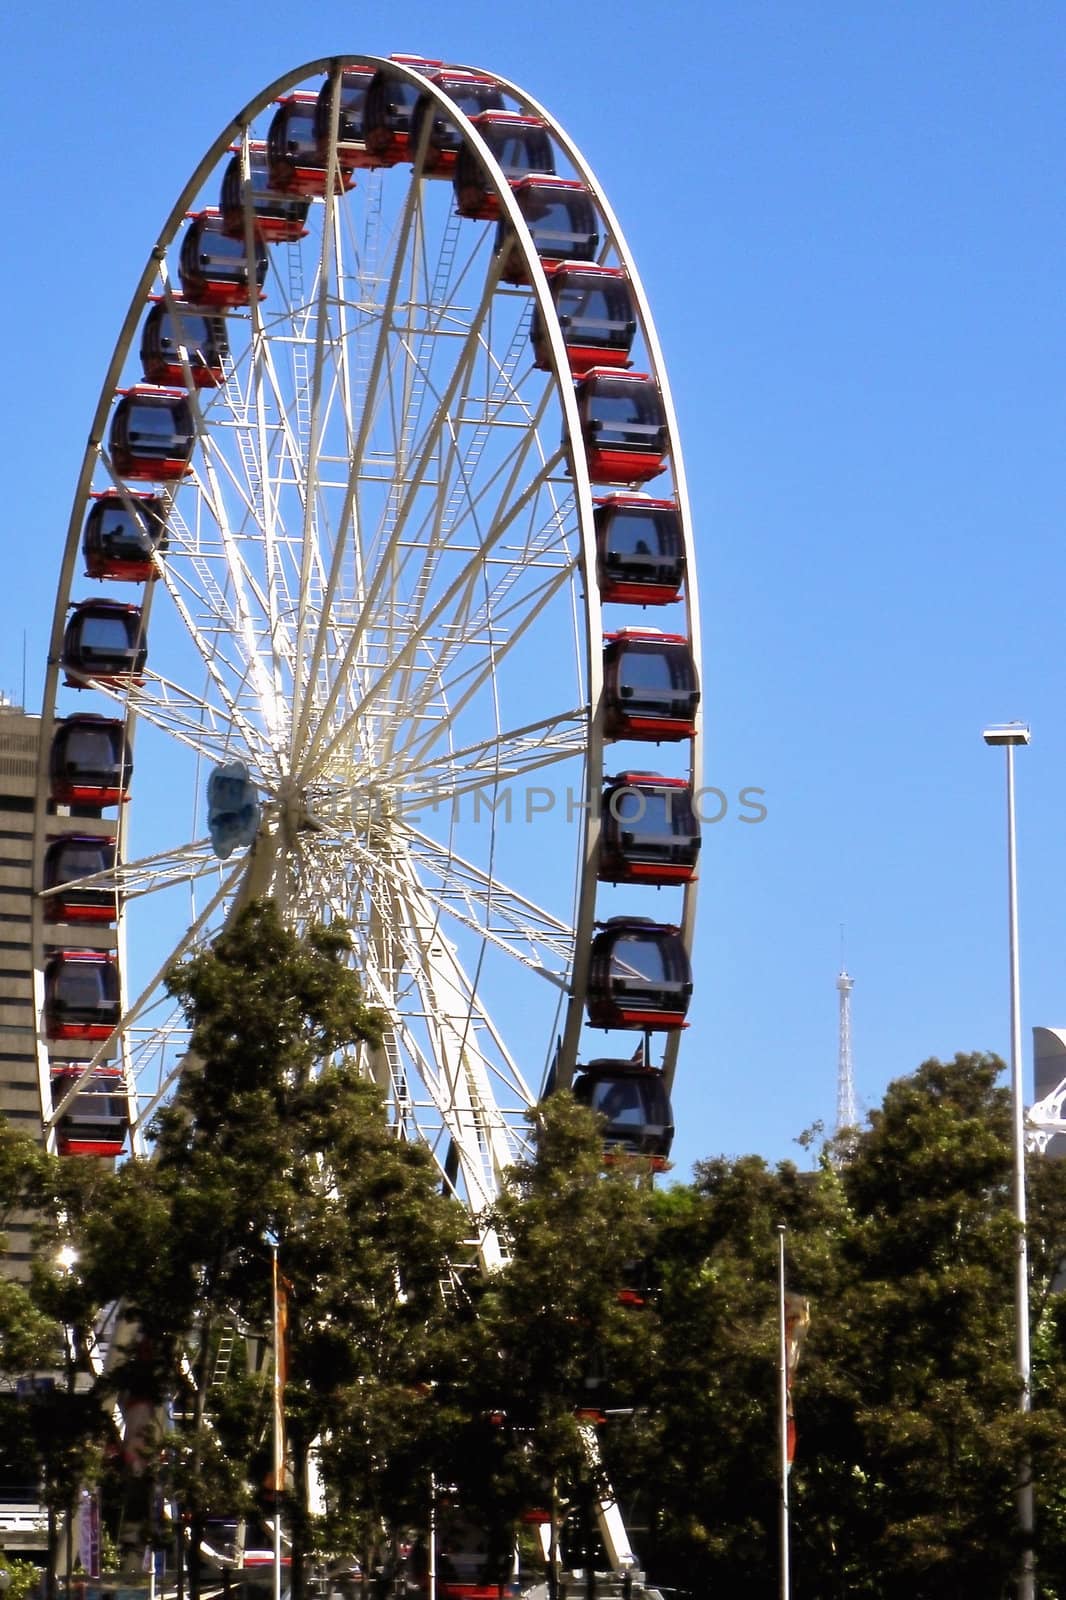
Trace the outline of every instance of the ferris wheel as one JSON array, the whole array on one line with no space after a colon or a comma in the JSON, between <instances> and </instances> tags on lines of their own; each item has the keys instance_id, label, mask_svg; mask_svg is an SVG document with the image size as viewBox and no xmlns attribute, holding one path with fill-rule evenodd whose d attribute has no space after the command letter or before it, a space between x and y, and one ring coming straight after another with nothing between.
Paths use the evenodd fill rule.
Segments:
<instances>
[{"instance_id":1,"label":"ferris wheel","mask_svg":"<svg viewBox=\"0 0 1066 1600\"><path fill-rule=\"evenodd\" d=\"M34 948L42 1127L59 1150L143 1149L147 1118L180 1077L188 1033L162 982L169 967L211 939L236 905L270 894L290 922L342 916L351 926L367 999L386 1014L384 1044L364 1055L400 1135L426 1143L449 1186L479 1213L524 1139L523 1113L553 1086L568 1084L605 1113L608 1139L663 1163L672 1130L668 1096L688 1008L699 822L700 666L694 549L676 421L648 300L606 196L565 130L526 92L490 72L417 58L354 55L312 62L269 85L221 134L192 174L151 251L108 366L73 504L54 615L41 732L45 752L36 797Z\"/></svg>"}]
</instances>

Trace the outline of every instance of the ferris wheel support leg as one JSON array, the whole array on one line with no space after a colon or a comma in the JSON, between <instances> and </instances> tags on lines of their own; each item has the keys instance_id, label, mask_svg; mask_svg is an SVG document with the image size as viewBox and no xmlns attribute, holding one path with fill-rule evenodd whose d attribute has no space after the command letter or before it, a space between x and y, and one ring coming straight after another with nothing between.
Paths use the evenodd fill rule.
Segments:
<instances>
[{"instance_id":1,"label":"ferris wheel support leg","mask_svg":"<svg viewBox=\"0 0 1066 1600\"><path fill-rule=\"evenodd\" d=\"M639 1564L630 1544L622 1516L606 1473L594 1424L588 1423L579 1425L584 1453L594 1481L597 1522L609 1565L615 1571L630 1577Z\"/></svg>"}]
</instances>

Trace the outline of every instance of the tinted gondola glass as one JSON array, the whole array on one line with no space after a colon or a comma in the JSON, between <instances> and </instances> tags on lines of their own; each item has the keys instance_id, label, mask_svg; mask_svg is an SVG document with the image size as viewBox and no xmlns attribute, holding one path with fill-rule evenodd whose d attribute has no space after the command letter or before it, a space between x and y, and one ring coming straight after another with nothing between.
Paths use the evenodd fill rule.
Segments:
<instances>
[{"instance_id":1,"label":"tinted gondola glass","mask_svg":"<svg viewBox=\"0 0 1066 1600\"><path fill-rule=\"evenodd\" d=\"M92 578L139 582L155 578L158 574L152 552L162 556L167 546L166 509L163 500L155 495L123 495L116 491L108 491L96 497L90 507L83 532L82 546L87 575Z\"/></svg>"},{"instance_id":2,"label":"tinted gondola glass","mask_svg":"<svg viewBox=\"0 0 1066 1600\"><path fill-rule=\"evenodd\" d=\"M411 123L415 105L421 93L420 86L385 68L377 70L367 92L365 107L365 133L367 149L384 165L394 165L405 158L409 148Z\"/></svg>"},{"instance_id":3,"label":"tinted gondola glass","mask_svg":"<svg viewBox=\"0 0 1066 1600\"><path fill-rule=\"evenodd\" d=\"M242 229L240 236L234 237L225 231L222 217L217 211L209 210L194 215L190 220L182 240L179 258L179 273L183 297L194 306L219 307L247 305L249 300L249 272ZM268 258L262 234L257 229L254 236L252 274L258 294L266 277Z\"/></svg>"},{"instance_id":4,"label":"tinted gondola glass","mask_svg":"<svg viewBox=\"0 0 1066 1600\"><path fill-rule=\"evenodd\" d=\"M271 191L268 162L265 143L257 142L249 144L249 176L254 227L266 243L295 241L305 236L307 230L305 225L310 203L309 199L285 198ZM234 153L224 172L220 195L220 208L223 232L229 237L244 241L244 210L242 200L242 168L240 151Z\"/></svg>"},{"instance_id":5,"label":"tinted gondola glass","mask_svg":"<svg viewBox=\"0 0 1066 1600\"><path fill-rule=\"evenodd\" d=\"M597 1060L579 1068L573 1084L574 1098L605 1118L604 1140L607 1153L623 1153L650 1157L654 1166L661 1167L669 1156L674 1132L673 1113L662 1072L621 1060Z\"/></svg>"},{"instance_id":6,"label":"tinted gondola glass","mask_svg":"<svg viewBox=\"0 0 1066 1600\"><path fill-rule=\"evenodd\" d=\"M137 680L146 662L147 646L140 607L104 600L90 600L76 605L66 626L61 661L68 685L80 686L86 678L112 684Z\"/></svg>"},{"instance_id":7,"label":"tinted gondola glass","mask_svg":"<svg viewBox=\"0 0 1066 1600\"><path fill-rule=\"evenodd\" d=\"M229 349L224 318L175 305L172 311L162 300L151 307L142 329L140 354L144 378L147 382L159 384L183 384L187 381L180 351L185 348L193 384L198 387L216 387L223 379L223 360Z\"/></svg>"},{"instance_id":8,"label":"tinted gondola glass","mask_svg":"<svg viewBox=\"0 0 1066 1600\"><path fill-rule=\"evenodd\" d=\"M172 389L134 388L121 396L112 415L109 446L113 466L119 476L132 480L173 481L185 475L189 468L195 436L191 410L186 392Z\"/></svg>"},{"instance_id":9,"label":"tinted gondola glass","mask_svg":"<svg viewBox=\"0 0 1066 1600\"><path fill-rule=\"evenodd\" d=\"M512 184L532 173L552 175L555 169L554 152L550 134L542 120L509 112L487 112L471 120L501 169L505 178ZM496 220L500 214L499 198L491 186L478 154L465 142L459 152L455 168L454 185L458 210L463 217L481 220Z\"/></svg>"},{"instance_id":10,"label":"tinted gondola glass","mask_svg":"<svg viewBox=\"0 0 1066 1600\"><path fill-rule=\"evenodd\" d=\"M564 263L551 274L549 286L573 375L580 376L593 367L627 367L637 326L635 310L627 279L621 270L585 267L579 264ZM535 307L530 335L534 350L534 365L543 370L551 370L550 349L540 309Z\"/></svg>"},{"instance_id":11,"label":"tinted gondola glass","mask_svg":"<svg viewBox=\"0 0 1066 1600\"><path fill-rule=\"evenodd\" d=\"M410 128L410 153L413 160L420 147L423 127L428 117L430 121L423 158L422 173L426 176L453 176L462 136L457 125L431 96L422 93L414 105ZM434 83L465 116L473 118L488 110L504 109L504 97L493 79L469 72L446 71L432 75Z\"/></svg>"},{"instance_id":12,"label":"tinted gondola glass","mask_svg":"<svg viewBox=\"0 0 1066 1600\"><path fill-rule=\"evenodd\" d=\"M61 1155L82 1155L114 1158L123 1152L129 1127L128 1102L121 1073L116 1069L98 1069L80 1086L71 1103L56 1122L57 1151ZM85 1063L74 1063L51 1071L51 1095L53 1107L57 1107L81 1076Z\"/></svg>"},{"instance_id":13,"label":"tinted gondola glass","mask_svg":"<svg viewBox=\"0 0 1066 1600\"><path fill-rule=\"evenodd\" d=\"M656 382L646 374L617 372L609 369L592 369L577 386L578 406L590 479L595 483L640 483L656 477L664 470L668 441L664 410Z\"/></svg>"},{"instance_id":14,"label":"tinted gondola glass","mask_svg":"<svg viewBox=\"0 0 1066 1600\"><path fill-rule=\"evenodd\" d=\"M680 514L676 502L621 494L598 501L594 511L597 553L597 576L601 601L649 605L668 604L679 598L684 578L685 558Z\"/></svg>"},{"instance_id":15,"label":"tinted gondola glass","mask_svg":"<svg viewBox=\"0 0 1066 1600\"><path fill-rule=\"evenodd\" d=\"M628 628L605 636L604 674L605 731L608 737L658 741L692 737L700 695L690 643L684 637Z\"/></svg>"},{"instance_id":16,"label":"tinted gondola glass","mask_svg":"<svg viewBox=\"0 0 1066 1600\"><path fill-rule=\"evenodd\" d=\"M117 968L113 956L107 951L60 951L48 961L45 971L45 1016L47 1037L54 1040L75 1039L107 1039L119 1020L119 988Z\"/></svg>"},{"instance_id":17,"label":"tinted gondola glass","mask_svg":"<svg viewBox=\"0 0 1066 1600\"><path fill-rule=\"evenodd\" d=\"M642 882L658 885L685 882L693 878L701 844L700 824L694 810L691 786L683 780L662 778L649 774L625 774L609 781L601 796L600 852L598 874L601 880L613 882Z\"/></svg>"},{"instance_id":18,"label":"tinted gondola glass","mask_svg":"<svg viewBox=\"0 0 1066 1600\"><path fill-rule=\"evenodd\" d=\"M365 115L367 92L375 74L374 67L355 67L344 68L341 77L340 100L337 125L337 159L343 169L349 171L357 168L379 166L383 164L367 150L365 131ZM325 158L328 154L330 131L332 119L334 78L330 77L320 91L316 101L314 127L319 157Z\"/></svg>"},{"instance_id":19,"label":"tinted gondola glass","mask_svg":"<svg viewBox=\"0 0 1066 1600\"><path fill-rule=\"evenodd\" d=\"M132 757L123 722L93 714L71 716L55 724L50 753L50 795L55 804L84 808L100 808L119 804L128 798L133 768Z\"/></svg>"},{"instance_id":20,"label":"tinted gondola glass","mask_svg":"<svg viewBox=\"0 0 1066 1600\"><path fill-rule=\"evenodd\" d=\"M536 252L548 271L561 262L594 261L599 247L600 226L596 209L590 193L581 182L555 177L533 176L517 180L512 186L516 202L532 237ZM524 257L514 242L507 221L500 220L495 247L502 257L500 275L502 281L516 285L528 284L530 280Z\"/></svg>"},{"instance_id":21,"label":"tinted gondola glass","mask_svg":"<svg viewBox=\"0 0 1066 1600\"><path fill-rule=\"evenodd\" d=\"M42 898L44 921L49 922L84 923L111 923L117 919L118 899L114 887L86 884L84 880L113 871L115 848L113 840L96 836L67 834L50 842L45 851L43 867L43 889L55 893L45 893Z\"/></svg>"},{"instance_id":22,"label":"tinted gondola glass","mask_svg":"<svg viewBox=\"0 0 1066 1600\"><path fill-rule=\"evenodd\" d=\"M668 1030L683 1027L692 991L691 975L687 956L677 928L653 923L643 918L622 918L608 920L593 939L586 1002L588 1022L595 1027L627 1029Z\"/></svg>"},{"instance_id":23,"label":"tinted gondola glass","mask_svg":"<svg viewBox=\"0 0 1066 1600\"><path fill-rule=\"evenodd\" d=\"M302 196L321 196L326 192L328 150L321 151L316 128L316 107L318 96L307 92L296 92L280 101L267 133L267 152L269 181L273 189ZM351 187L351 179L339 162L335 178L335 193Z\"/></svg>"}]
</instances>

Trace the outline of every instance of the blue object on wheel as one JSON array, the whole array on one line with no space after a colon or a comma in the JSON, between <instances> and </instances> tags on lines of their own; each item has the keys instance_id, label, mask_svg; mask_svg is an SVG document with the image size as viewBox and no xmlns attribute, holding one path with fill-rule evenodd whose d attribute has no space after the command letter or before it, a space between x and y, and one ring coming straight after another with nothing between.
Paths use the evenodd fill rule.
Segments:
<instances>
[{"instance_id":1,"label":"blue object on wheel","mask_svg":"<svg viewBox=\"0 0 1066 1600\"><path fill-rule=\"evenodd\" d=\"M220 859L226 860L236 848L254 843L261 819L261 810L255 786L243 761L234 761L219 766L210 775L207 786L208 828L214 852Z\"/></svg>"}]
</instances>

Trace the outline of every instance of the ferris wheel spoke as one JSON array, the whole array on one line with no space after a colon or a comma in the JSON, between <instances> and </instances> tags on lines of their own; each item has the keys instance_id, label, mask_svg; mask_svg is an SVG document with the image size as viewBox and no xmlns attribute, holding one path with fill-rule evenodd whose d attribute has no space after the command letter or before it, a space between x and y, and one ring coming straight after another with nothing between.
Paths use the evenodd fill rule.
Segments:
<instances>
[{"instance_id":1,"label":"ferris wheel spoke","mask_svg":"<svg viewBox=\"0 0 1066 1600\"><path fill-rule=\"evenodd\" d=\"M586 715L582 709L574 709L453 749L427 755L419 762L396 768L390 775L389 791L407 821L418 821L417 813L428 808L454 815L461 797L490 793L503 784L535 776L562 762L576 762L585 755ZM474 802L475 821L483 812L490 817L502 804L509 815L514 803L503 791L492 799ZM568 809L577 815L586 796L568 797ZM524 799L524 809L531 809L531 815L544 808L532 806L531 790Z\"/></svg>"},{"instance_id":2,"label":"ferris wheel spoke","mask_svg":"<svg viewBox=\"0 0 1066 1600\"><path fill-rule=\"evenodd\" d=\"M318 626L313 629L307 625L311 620L302 614L297 640L297 661L299 672L293 695L292 766L296 766L297 756L306 741L311 689L321 667L329 635L329 621L342 577L342 561L349 533L357 541L360 536L357 514L357 498L361 465L373 417L369 407L360 420L352 451L352 468L334 536L334 545L327 573ZM389 332L392 325L401 288L407 241L414 225L420 202L418 187L412 185L408 192L402 214L389 284L381 307L368 376L368 392L376 392L386 360ZM326 716L331 715L331 707L323 708Z\"/></svg>"},{"instance_id":3,"label":"ferris wheel spoke","mask_svg":"<svg viewBox=\"0 0 1066 1600\"><path fill-rule=\"evenodd\" d=\"M456 370L454 390L442 397L412 456L437 472L437 486L422 532L426 537L408 539L399 571L403 571L414 553L422 553L422 569L414 574L406 609L409 619L418 620L418 599L428 593L430 579L445 542L467 522L474 540L483 538L478 521L495 522L500 514L514 515L516 498L523 497L520 480L538 420L549 393L546 388L536 409L523 405L513 448L480 485L477 472L487 438L515 400L514 375L518 352L509 352L507 361L491 370L487 382L480 370L488 347L486 328L491 326L494 296L486 293L468 327L459 330L466 341ZM501 480L507 483L495 516L479 517L478 510ZM402 518L405 530L414 520L407 514Z\"/></svg>"},{"instance_id":4,"label":"ferris wheel spoke","mask_svg":"<svg viewBox=\"0 0 1066 1600\"><path fill-rule=\"evenodd\" d=\"M404 772L441 738L480 690L491 680L509 653L553 598L573 577L574 563L560 558L536 587L507 599L516 577L514 565L508 558L491 594L500 602L494 616L491 604L481 603L472 616L469 607L479 568L476 562L461 574L444 599L449 603L462 602L452 620L434 637L425 629L403 649L393 663L378 663L371 690L355 702L348 718L334 729L327 743L324 720L320 728L320 766L328 763L339 745L356 730L363 729L376 712L387 726L399 703L403 706L411 737L397 748L394 732L383 734L389 764ZM402 700L385 694L398 669L408 676ZM561 542L553 521L541 544L556 551ZM527 562L522 569L528 580L537 575L537 562ZM458 661L454 678L445 678L445 668ZM431 724L428 735L423 732L426 720Z\"/></svg>"},{"instance_id":5,"label":"ferris wheel spoke","mask_svg":"<svg viewBox=\"0 0 1066 1600\"><path fill-rule=\"evenodd\" d=\"M418 459L404 478L399 506L381 545L375 544L370 557L364 548L363 562L368 571L372 559L374 575L361 599L361 607L345 650L332 675L332 682L324 703L318 707L319 723L317 732L298 744L301 751L301 768L313 763L342 693L346 691L352 667L366 647L367 632L377 628L380 614L390 620L396 599L391 590L397 579L397 564L402 561L401 550L409 513L415 505L419 490L436 457L437 444L448 424L449 408L476 354L478 318L463 343L461 352L452 369L449 382L439 402ZM353 514L354 493L359 481L354 475L345 510L346 517ZM486 315L491 293L487 286L479 315ZM380 337L374 359L378 363L384 347ZM317 640L313 660L321 660ZM319 625L318 639L322 639L323 625ZM327 593L326 604L332 601ZM335 580L330 587L335 592Z\"/></svg>"},{"instance_id":6,"label":"ferris wheel spoke","mask_svg":"<svg viewBox=\"0 0 1066 1600\"><path fill-rule=\"evenodd\" d=\"M250 614L240 621L215 573L219 567L228 581L233 577L232 560L223 550L194 549L186 524L179 524L174 561L167 562L162 576L172 602L200 656L214 690L233 724L241 728L246 744L254 748L260 737L254 730L257 723L266 723L271 745L276 747L282 715L277 652L273 630L264 629L257 638ZM273 661L273 674L268 676L263 658L266 653ZM254 700L248 699L249 682L256 688ZM236 694L227 687L227 677L235 683ZM241 711L239 702L242 696L248 709Z\"/></svg>"},{"instance_id":7,"label":"ferris wheel spoke","mask_svg":"<svg viewBox=\"0 0 1066 1600\"><path fill-rule=\"evenodd\" d=\"M93 685L130 713L145 720L212 762L231 760L236 754L250 762L264 781L273 781L276 775L273 753L260 732L236 709L220 709L206 703L203 696L151 672L141 685L133 686L121 694L112 686L100 684Z\"/></svg>"},{"instance_id":8,"label":"ferris wheel spoke","mask_svg":"<svg viewBox=\"0 0 1066 1600\"><path fill-rule=\"evenodd\" d=\"M501 557L500 568L487 601L477 593L492 552L535 496L539 485L533 484L486 534L484 546L469 555L434 607L408 635L394 657L379 662L362 695L350 695L350 713L331 730L323 717L315 748L309 750L303 769L306 778L330 762L338 747L382 707L387 718L398 704L418 715L441 693L441 665L451 661L468 641L476 641L479 654L484 648L480 638L495 625L505 624L519 604L536 612L574 570L554 515L539 539ZM535 554L542 561L549 552L556 563L550 579L505 609L494 621L494 603L500 606L522 573L528 575L537 562L528 558ZM392 754L394 738L390 733L384 748Z\"/></svg>"},{"instance_id":9,"label":"ferris wheel spoke","mask_svg":"<svg viewBox=\"0 0 1066 1600\"><path fill-rule=\"evenodd\" d=\"M113 1040L118 1039L136 1024L138 1018L152 1006L159 1004L164 976L169 968L199 943L215 912L230 893L245 869L241 861L230 870L211 899L137 998L125 1011L121 1021L112 1038L101 1042L75 1083L71 1085L53 1110L50 1122L46 1123L46 1132L50 1130L72 1102L82 1082L87 1081L95 1067L113 1051Z\"/></svg>"},{"instance_id":10,"label":"ferris wheel spoke","mask_svg":"<svg viewBox=\"0 0 1066 1600\"><path fill-rule=\"evenodd\" d=\"M205 507L215 521L233 592L233 633L240 642L253 687L269 720L277 721L276 681L272 681L261 652L254 617L270 619L272 607L257 574L245 563L239 539L231 526L220 480L222 473L237 487L237 475L230 467L228 458L216 445L214 435L208 430L195 386L189 398L200 444L200 468L193 474L195 485L203 496ZM268 624L268 644L272 643Z\"/></svg>"},{"instance_id":11,"label":"ferris wheel spoke","mask_svg":"<svg viewBox=\"0 0 1066 1600\"><path fill-rule=\"evenodd\" d=\"M573 954L572 927L535 904L488 873L421 832L407 826L403 830L405 856L409 856L424 902L444 929L450 922L484 939L545 980L565 990L568 964ZM403 892L408 876L401 865L383 861L368 846L349 842L349 877L353 875L373 894L392 896ZM326 890L325 904L337 904Z\"/></svg>"},{"instance_id":12,"label":"ferris wheel spoke","mask_svg":"<svg viewBox=\"0 0 1066 1600\"><path fill-rule=\"evenodd\" d=\"M496 514L489 522L489 532L482 536L477 549L485 553L479 567L476 561L466 590L462 621L454 621L449 637L432 658L432 666L424 677L429 689L420 696L411 691L409 702L416 713L424 712L428 702L444 690L444 672L472 633L466 622L474 599L475 584L496 559L503 568L487 597L479 597L477 628L484 630L497 629L501 618L495 613L520 573L539 565L550 551L567 548L562 528L561 508L553 492L550 499L550 513L537 534L527 533L524 546L497 559L492 555L492 530L498 527L501 533L529 508L534 507L541 489L553 490L553 478L564 456L561 449L543 463L540 470L523 490L517 480L528 448L523 444L515 454L510 473L506 475ZM559 586L574 569L572 557L557 570ZM538 610L550 596L542 593L538 598ZM520 551L526 560L515 560ZM392 737L389 747L391 754L395 741ZM491 661L488 668L490 676L494 669ZM462 707L452 706L453 713Z\"/></svg>"},{"instance_id":13,"label":"ferris wheel spoke","mask_svg":"<svg viewBox=\"0 0 1066 1600\"><path fill-rule=\"evenodd\" d=\"M60 886L39 891L44 903L61 895L90 890L98 890L130 898L158 892L178 884L195 882L219 867L218 857L214 855L208 840L202 840L136 859L118 860L111 868L66 881Z\"/></svg>"},{"instance_id":14,"label":"ferris wheel spoke","mask_svg":"<svg viewBox=\"0 0 1066 1600\"><path fill-rule=\"evenodd\" d=\"M479 1211L496 1190L502 1173L512 1159L506 1121L499 1106L510 1097L496 1095L493 1080L501 1075L525 1105L530 1103L529 1090L509 1055L494 1061L501 1040L476 995L476 986L465 974L450 944L441 936L434 909L427 903L412 872L408 874L404 890L396 896L393 918L418 984L422 1013L418 1019L431 1043L423 1082L455 1141L468 1190L477 1198L474 1209Z\"/></svg>"},{"instance_id":15,"label":"ferris wheel spoke","mask_svg":"<svg viewBox=\"0 0 1066 1600\"><path fill-rule=\"evenodd\" d=\"M283 665L292 671L293 643L288 623L293 613L293 588L288 579L284 557L288 542L278 520L278 486L271 473L271 440L276 428L286 429L288 424L270 353L270 347L255 316L248 360L247 390L242 393L236 372L229 377L224 392L230 409L243 481L238 483L238 492L254 523L261 528L268 637L271 653L273 694L276 702L283 696ZM270 422L268 405L273 401L278 422Z\"/></svg>"},{"instance_id":16,"label":"ferris wheel spoke","mask_svg":"<svg viewBox=\"0 0 1066 1600\"><path fill-rule=\"evenodd\" d=\"M309 371L307 344L298 341L293 345L294 391L298 422L302 394L307 416L300 434L305 434L304 470L295 472L303 491L303 519L301 531L302 555L298 593L302 596L307 593L312 571L319 567L318 497L327 349L329 345L329 299L333 273L336 238L333 223L336 201L333 182L336 171L336 121L339 93L334 93L333 134L327 166L326 193L324 199L325 215L315 282L308 306L315 305L314 330ZM305 613L301 610L297 629L296 656L298 671L302 656ZM289 752L290 764L295 753L294 743Z\"/></svg>"},{"instance_id":17,"label":"ferris wheel spoke","mask_svg":"<svg viewBox=\"0 0 1066 1600\"><path fill-rule=\"evenodd\" d=\"M411 856L426 902L508 954L514 960L565 991L569 967L573 954L573 928L479 867L425 835L410 830Z\"/></svg>"},{"instance_id":18,"label":"ferris wheel spoke","mask_svg":"<svg viewBox=\"0 0 1066 1600\"><path fill-rule=\"evenodd\" d=\"M426 695L420 703L416 698L411 707L412 737L396 751L396 764L403 772L419 766L442 736L472 701L498 673L501 666L536 620L549 599L568 582L569 573L564 570L544 585L538 606L526 606L525 613L502 642L493 641L488 649L464 665L460 663L453 679L435 684L435 691L448 707L446 715L433 724L427 733L420 724L419 715L429 709L430 694Z\"/></svg>"}]
</instances>

